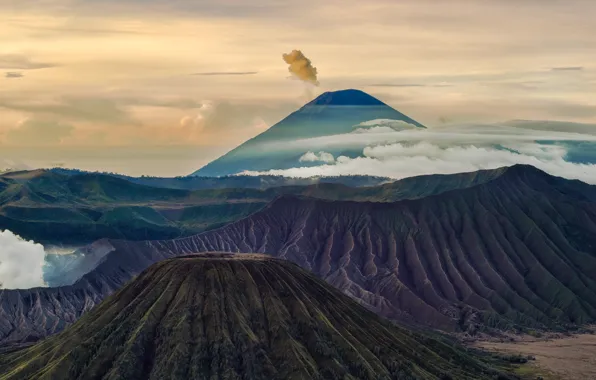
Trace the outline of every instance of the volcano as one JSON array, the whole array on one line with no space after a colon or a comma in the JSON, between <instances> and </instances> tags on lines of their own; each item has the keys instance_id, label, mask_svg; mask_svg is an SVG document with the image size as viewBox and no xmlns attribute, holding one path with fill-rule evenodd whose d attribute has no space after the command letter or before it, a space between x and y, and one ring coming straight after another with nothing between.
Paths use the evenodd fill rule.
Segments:
<instances>
[{"instance_id":1,"label":"volcano","mask_svg":"<svg viewBox=\"0 0 596 380\"><path fill-rule=\"evenodd\" d=\"M385 318L455 332L547 331L577 331L578 327L596 323L596 255L596 186L551 176L530 166L520 166L455 175L417 177L373 188L353 189L338 187L300 193L328 199L319 199L290 195L279 196L260 211L226 226L188 237L169 240L134 241L103 239L84 249L87 255L100 259L96 267L73 284L55 288L7 289L0 292L0 345L34 341L61 331L151 265L163 259L210 251L257 252L292 261L313 273Z\"/></svg>"},{"instance_id":2,"label":"volcano","mask_svg":"<svg viewBox=\"0 0 596 380\"><path fill-rule=\"evenodd\" d=\"M350 89L324 93L253 139L247 141L233 150L197 171L192 175L209 177L231 175L247 171L265 171L273 169L285 169L309 164L298 161L305 152L304 148L292 147L286 143L298 140L349 133L353 131L354 126L374 120L388 120L405 124L415 128L425 128L423 125L389 106L378 99L360 90ZM351 155L348 150L338 150L330 153Z\"/></svg>"},{"instance_id":3,"label":"volcano","mask_svg":"<svg viewBox=\"0 0 596 380\"><path fill-rule=\"evenodd\" d=\"M28 348L0 357L0 379L246 379L491 379L500 376L479 355L438 337L417 333L395 325L379 317L333 287L292 263L262 255L247 254L209 253L166 260L153 265L113 296L109 298L64 332Z\"/></svg>"}]
</instances>

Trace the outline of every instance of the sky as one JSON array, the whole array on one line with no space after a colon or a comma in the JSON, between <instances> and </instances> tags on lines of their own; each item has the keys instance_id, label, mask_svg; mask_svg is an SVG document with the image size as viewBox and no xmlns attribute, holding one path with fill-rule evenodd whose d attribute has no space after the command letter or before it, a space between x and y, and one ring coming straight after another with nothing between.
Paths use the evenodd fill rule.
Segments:
<instances>
[{"instance_id":1,"label":"sky","mask_svg":"<svg viewBox=\"0 0 596 380\"><path fill-rule=\"evenodd\" d=\"M522 119L596 123L596 3L592 0L368 0L317 1L245 0L25 0L0 2L0 167L38 167L61 166L120 172L126 174L171 176L188 174L251 137L262 132L320 92L358 87L431 128L460 123L491 123ZM318 70L318 87L292 78L282 55L299 48Z\"/></svg>"}]
</instances>

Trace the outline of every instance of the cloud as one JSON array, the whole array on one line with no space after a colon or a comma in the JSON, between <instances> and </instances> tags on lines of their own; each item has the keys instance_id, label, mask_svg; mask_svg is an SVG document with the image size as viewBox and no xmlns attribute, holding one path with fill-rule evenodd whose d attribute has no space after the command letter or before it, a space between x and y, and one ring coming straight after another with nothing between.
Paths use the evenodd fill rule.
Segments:
<instances>
[{"instance_id":1,"label":"cloud","mask_svg":"<svg viewBox=\"0 0 596 380\"><path fill-rule=\"evenodd\" d=\"M557 121L541 120L513 120L504 123L504 125L523 129L527 129L541 131L563 131L569 133L596 135L596 124L578 123Z\"/></svg>"},{"instance_id":2,"label":"cloud","mask_svg":"<svg viewBox=\"0 0 596 380\"><path fill-rule=\"evenodd\" d=\"M16 145L23 145L27 146L32 145L48 145L59 143L73 132L75 128L69 124L53 120L25 119L14 129L9 130L6 135L6 141Z\"/></svg>"},{"instance_id":3,"label":"cloud","mask_svg":"<svg viewBox=\"0 0 596 380\"><path fill-rule=\"evenodd\" d=\"M491 145L518 142L553 141L596 142L596 136L592 134L583 134L575 132L580 130L578 124L570 124L574 131L566 132L566 123L552 124L528 123L528 128L524 128L522 124L511 125L495 124L487 124L483 125L473 124L453 125L426 129L418 128L405 128L399 131L388 128L372 131L376 133L349 133L296 140L285 142L281 148L277 142L264 143L262 148L271 150L282 149L290 149L308 151L317 151L321 150L333 152L338 151L360 149L370 146L404 143L412 144L424 141L441 146L470 145ZM586 123L585 128L590 128Z\"/></svg>"},{"instance_id":4,"label":"cloud","mask_svg":"<svg viewBox=\"0 0 596 380\"><path fill-rule=\"evenodd\" d=\"M418 129L419 127L407 122L401 120L385 119L376 119L374 120L366 121L354 126L352 133L388 133L414 129Z\"/></svg>"},{"instance_id":5,"label":"cloud","mask_svg":"<svg viewBox=\"0 0 596 380\"><path fill-rule=\"evenodd\" d=\"M299 158L299 162L320 162L331 163L335 162L335 159L333 155L327 152L322 151L318 153L319 154L309 151Z\"/></svg>"},{"instance_id":6,"label":"cloud","mask_svg":"<svg viewBox=\"0 0 596 380\"><path fill-rule=\"evenodd\" d=\"M551 71L583 71L584 69L584 67L580 66L572 66L568 67L555 67L551 68Z\"/></svg>"},{"instance_id":7,"label":"cloud","mask_svg":"<svg viewBox=\"0 0 596 380\"><path fill-rule=\"evenodd\" d=\"M275 104L273 107L267 104L250 104L240 103L204 101L202 105L195 110L197 114L181 118L181 124L187 124L192 120L195 125L200 125L204 132L209 134L220 135L234 131L238 132L247 131L251 133L256 129L264 129L287 115L288 112L295 109L295 105L290 103Z\"/></svg>"},{"instance_id":8,"label":"cloud","mask_svg":"<svg viewBox=\"0 0 596 380\"><path fill-rule=\"evenodd\" d=\"M184 116L180 121L180 125L183 127L189 128L191 127L196 129L201 130L205 127L206 122L211 116L215 109L213 103L209 101L205 101L196 110L196 115L192 116Z\"/></svg>"},{"instance_id":9,"label":"cloud","mask_svg":"<svg viewBox=\"0 0 596 380\"><path fill-rule=\"evenodd\" d=\"M258 74L258 71L248 71L244 72L206 72L194 73L190 75L201 76L236 76L253 75Z\"/></svg>"},{"instance_id":10,"label":"cloud","mask_svg":"<svg viewBox=\"0 0 596 380\"><path fill-rule=\"evenodd\" d=\"M572 179L578 179L596 185L596 134L581 133L595 126L554 122L512 122L507 125L465 125L442 127L427 130L411 129L396 131L378 125L377 121L365 123L377 129L368 133L352 133L301 140L284 144L284 149L307 151L300 162L321 162L318 166L302 166L297 164L295 168L254 173L249 171L243 174L262 174L295 177L353 175L375 175L397 179L418 175L438 173L446 174L496 168L518 164L529 164L554 175ZM337 155L335 161L316 160L321 156L313 153L319 151ZM350 157L345 156L343 152L350 152Z\"/></svg>"},{"instance_id":11,"label":"cloud","mask_svg":"<svg viewBox=\"0 0 596 380\"><path fill-rule=\"evenodd\" d=\"M318 86L319 82L317 76L317 70L312 64L310 60L299 50L293 50L288 54L283 54L283 58L285 62L289 65L288 69L291 74L302 81L310 83Z\"/></svg>"},{"instance_id":12,"label":"cloud","mask_svg":"<svg viewBox=\"0 0 596 380\"><path fill-rule=\"evenodd\" d=\"M508 150L492 147L460 146L454 147L443 147L430 143L422 142L412 145L401 143L365 148L361 157L351 158L344 156L339 156L334 164L327 164L311 167L299 167L283 170L272 170L264 172L245 172L241 174L258 175L280 175L292 177L330 176L353 175L370 175L387 177L396 179L429 174L449 174L495 168L517 164L527 164L532 165L551 174L571 179L577 179L596 185L596 165L571 163L564 159L568 151L560 146L546 145L535 143L508 146Z\"/></svg>"},{"instance_id":13,"label":"cloud","mask_svg":"<svg viewBox=\"0 0 596 380\"><path fill-rule=\"evenodd\" d=\"M114 100L105 98L81 97L83 98L65 97L56 102L31 103L17 102L10 100L0 99L0 108L4 108L19 111L46 116L104 123L109 124L129 124L138 125L138 122L131 117L129 113Z\"/></svg>"},{"instance_id":14,"label":"cloud","mask_svg":"<svg viewBox=\"0 0 596 380\"><path fill-rule=\"evenodd\" d=\"M428 86L426 84L422 84L412 83L413 84L405 83L378 83L374 84L371 84L367 86L370 87L394 87L399 88L418 87L424 87Z\"/></svg>"},{"instance_id":15,"label":"cloud","mask_svg":"<svg viewBox=\"0 0 596 380\"><path fill-rule=\"evenodd\" d=\"M22 73L18 72L9 72L5 73L5 78L9 79L13 79L25 77L24 76Z\"/></svg>"},{"instance_id":16,"label":"cloud","mask_svg":"<svg viewBox=\"0 0 596 380\"><path fill-rule=\"evenodd\" d=\"M23 55L4 54L0 54L0 69L32 70L56 67L56 65L51 63L37 62L31 60L30 58Z\"/></svg>"},{"instance_id":17,"label":"cloud","mask_svg":"<svg viewBox=\"0 0 596 380\"><path fill-rule=\"evenodd\" d=\"M8 230L0 230L0 280L2 288L15 289L22 289L45 286L43 279L43 268L45 257L45 252L43 246L32 241L27 241Z\"/></svg>"}]
</instances>

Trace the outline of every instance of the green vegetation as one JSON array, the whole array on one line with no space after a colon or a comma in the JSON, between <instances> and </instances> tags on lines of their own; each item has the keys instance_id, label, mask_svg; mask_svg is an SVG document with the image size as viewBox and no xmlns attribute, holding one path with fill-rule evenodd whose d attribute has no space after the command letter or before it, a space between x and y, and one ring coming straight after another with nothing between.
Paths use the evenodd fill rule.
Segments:
<instances>
[{"instance_id":1,"label":"green vegetation","mask_svg":"<svg viewBox=\"0 0 596 380\"><path fill-rule=\"evenodd\" d=\"M165 178L135 178L96 173L36 170L6 173L0 176L0 227L9 229L25 238L48 243L86 243L103 238L113 238L134 240L157 239L168 239L186 236L219 227L247 216L261 209L270 201L281 195L288 194L335 200L392 202L403 199L415 199L452 190L465 188L489 181L501 175L503 170L484 171L446 176L423 176L372 187L351 187L341 184L338 178L327 179L330 183L318 183L307 186L278 186L309 183L305 180L289 179L282 180L276 177L229 177L221 179L203 179L195 177L173 179ZM348 177L344 180L349 184L378 183L382 180L375 177L371 179ZM238 187L205 188L194 190L167 187L172 186L187 186L223 186L232 185Z\"/></svg>"},{"instance_id":2,"label":"green vegetation","mask_svg":"<svg viewBox=\"0 0 596 380\"><path fill-rule=\"evenodd\" d=\"M514 379L495 367L507 368L509 364L484 354L463 348L444 338L407 330L381 318L338 290L292 263L259 255L209 254L166 260L153 265L66 330L31 347L0 356L0 380L33 379L173 379L350 379L354 380L401 379L454 379L463 380Z\"/></svg>"},{"instance_id":3,"label":"green vegetation","mask_svg":"<svg viewBox=\"0 0 596 380\"><path fill-rule=\"evenodd\" d=\"M12 172L0 177L0 226L4 229L9 229L25 238L43 242L58 243L86 243L103 238L118 238L134 240L153 239L167 239L190 235L219 226L246 216L260 209L275 196L258 189L211 189L196 191L151 187L134 183L114 176L95 174L66 175L48 171Z\"/></svg>"}]
</instances>

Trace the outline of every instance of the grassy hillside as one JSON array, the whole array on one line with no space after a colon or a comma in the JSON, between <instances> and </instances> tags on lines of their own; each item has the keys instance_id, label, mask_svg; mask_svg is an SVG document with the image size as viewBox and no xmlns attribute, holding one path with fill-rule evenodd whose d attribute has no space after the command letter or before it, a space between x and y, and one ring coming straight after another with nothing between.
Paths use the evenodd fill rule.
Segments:
<instances>
[{"instance_id":1,"label":"grassy hillside","mask_svg":"<svg viewBox=\"0 0 596 380\"><path fill-rule=\"evenodd\" d=\"M499 171L485 171L447 176L422 176L371 187L352 187L339 183L320 183L307 186L287 185L301 181L290 179L283 181L267 177L259 178L262 188L240 188L230 187L195 190L175 189L164 186L155 187L137 183L132 180L104 174L38 170L10 173L0 176L0 228L10 230L26 238L42 242L67 244L86 243L103 238L117 238L134 240L178 238L219 227L247 216L261 209L270 201L281 195L289 194L336 200L391 202L403 199L414 199L455 189L467 188L489 180L499 175ZM246 183L247 178L235 180L231 177L225 181L235 185ZM345 183L353 183L353 178L347 178ZM149 182L156 184L159 180L154 178ZM286 184L286 186L266 187L272 185ZM336 178L324 180L340 181Z\"/></svg>"},{"instance_id":2,"label":"grassy hillside","mask_svg":"<svg viewBox=\"0 0 596 380\"><path fill-rule=\"evenodd\" d=\"M248 380L327 379L379 380L384 379L507 379L486 358L440 338L413 332L382 319L339 291L292 263L259 255L210 254L169 260L155 264L64 332L27 349L0 356L0 379L127 379L244 379Z\"/></svg>"}]
</instances>

